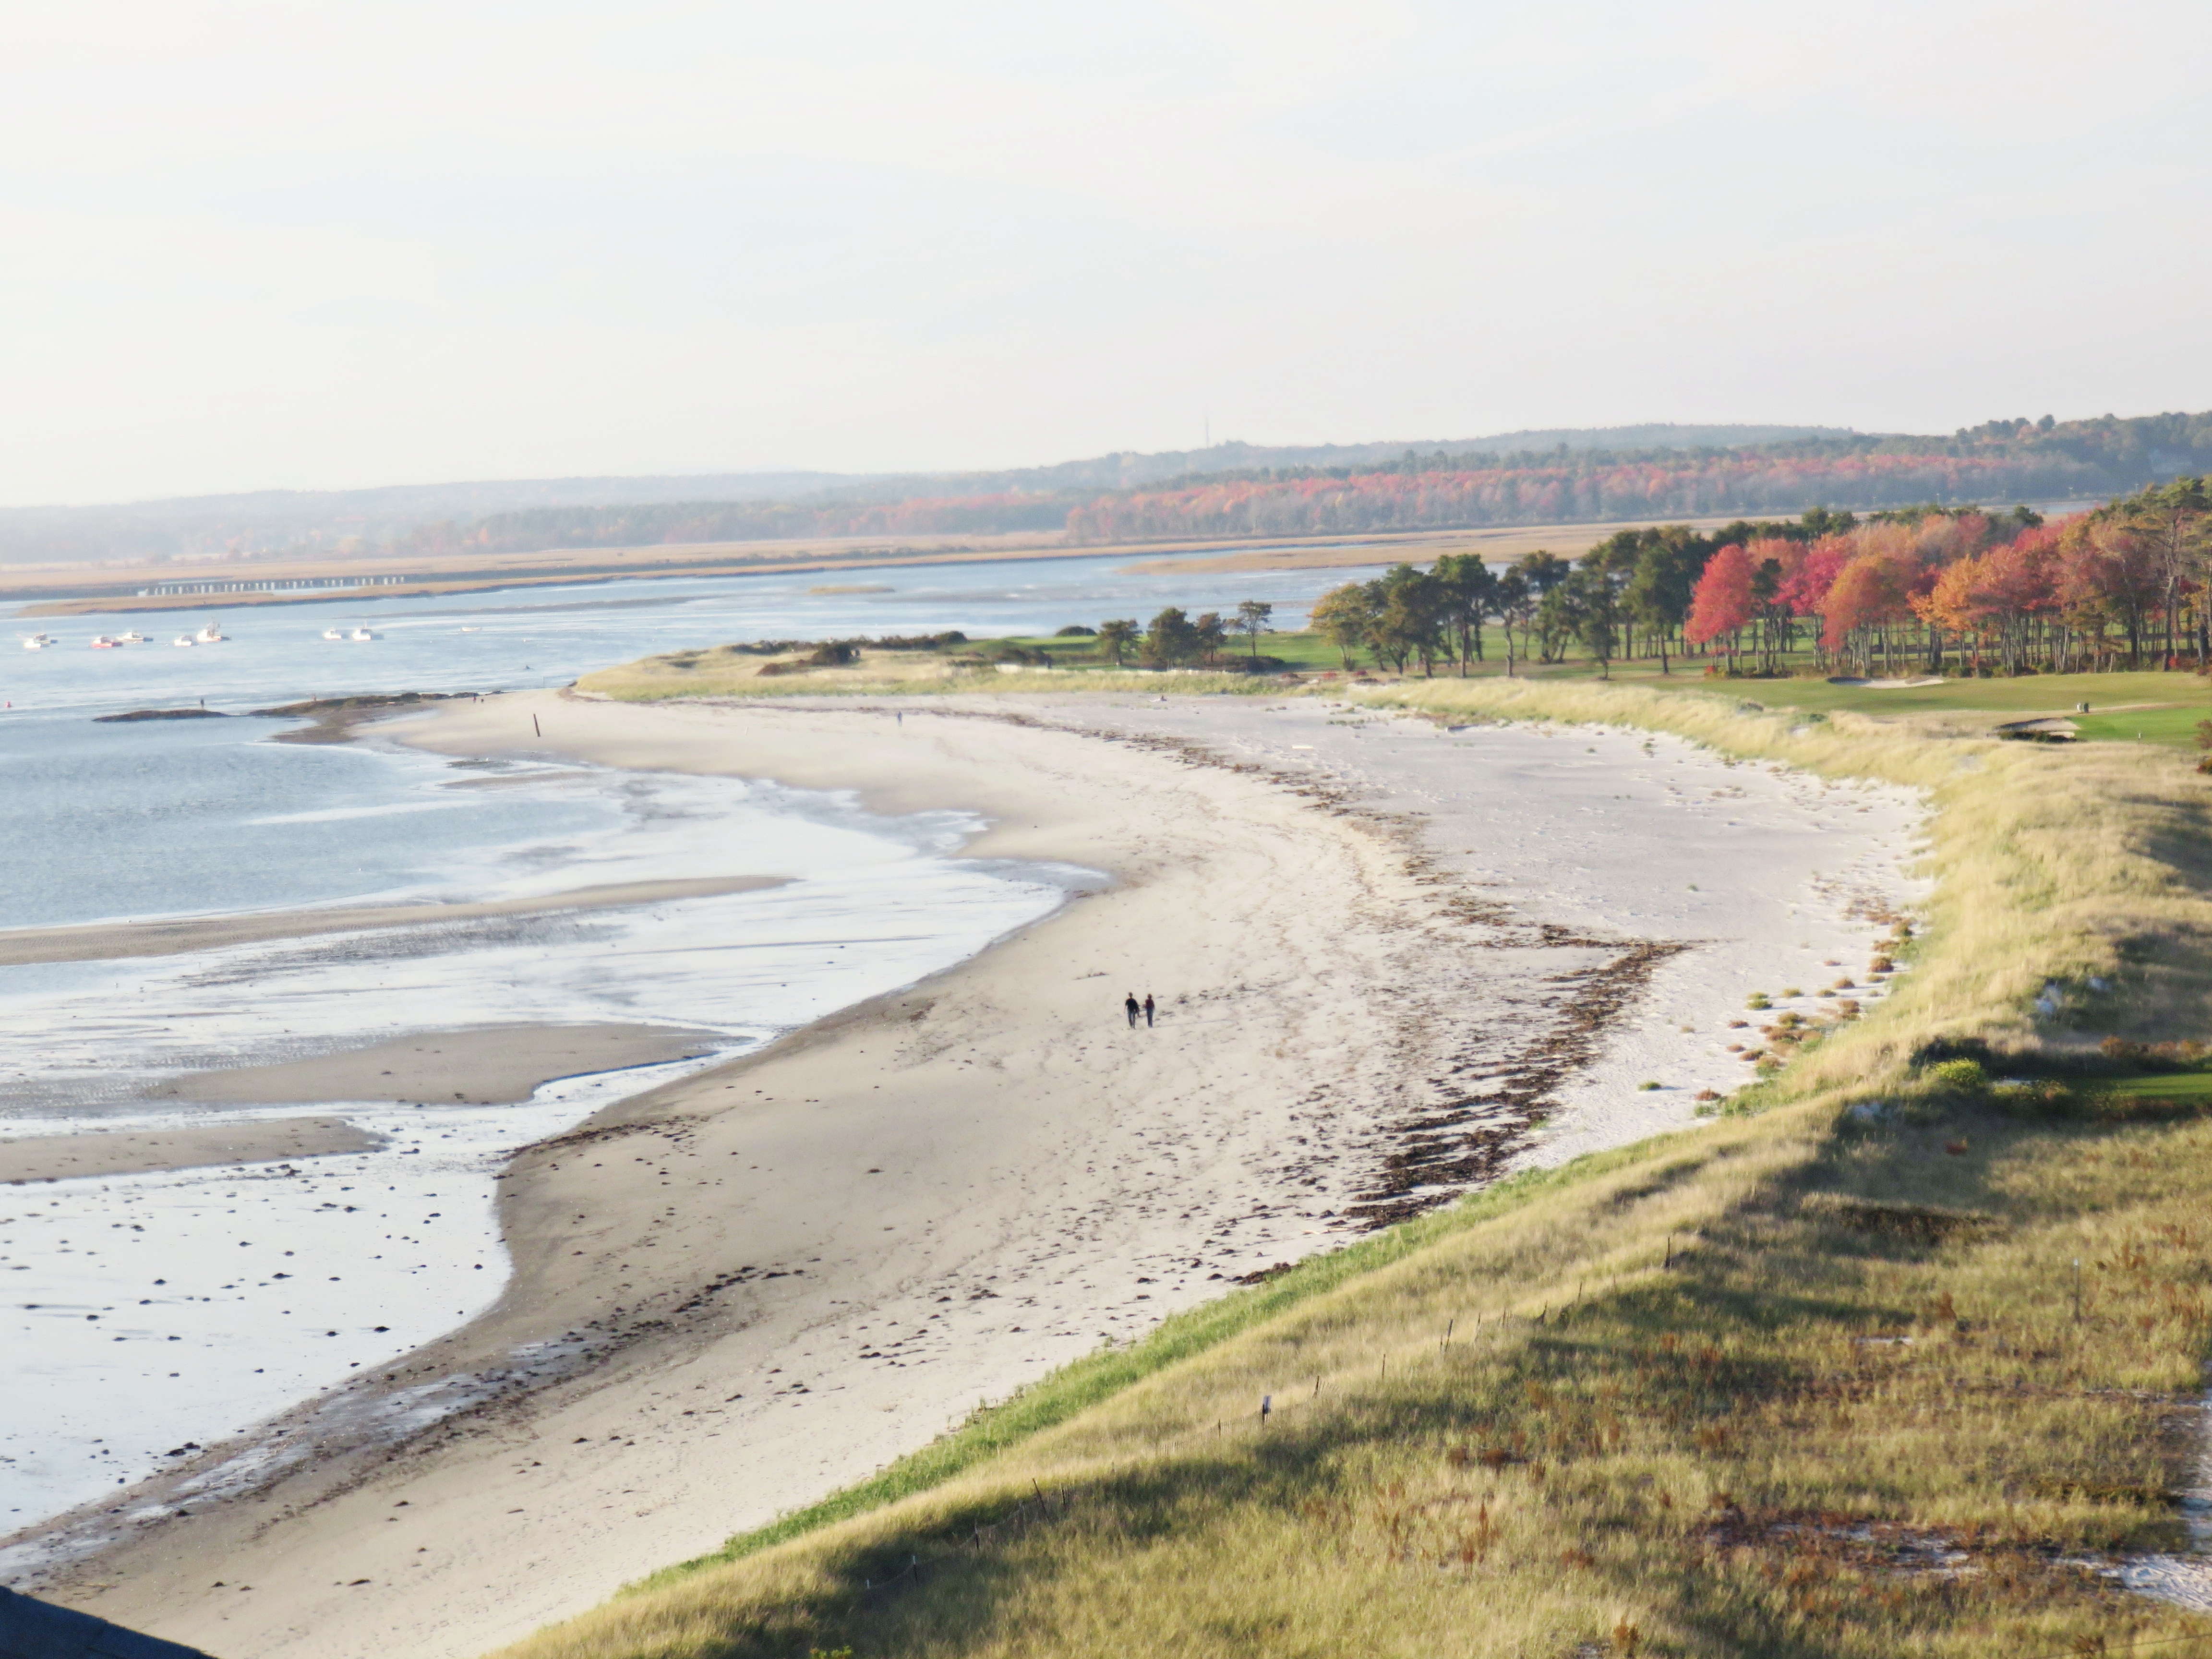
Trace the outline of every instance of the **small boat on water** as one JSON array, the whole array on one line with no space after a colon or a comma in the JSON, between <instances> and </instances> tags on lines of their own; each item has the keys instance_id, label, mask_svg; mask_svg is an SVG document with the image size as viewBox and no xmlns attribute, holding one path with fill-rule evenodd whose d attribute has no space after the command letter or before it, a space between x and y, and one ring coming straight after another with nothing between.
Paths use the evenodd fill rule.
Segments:
<instances>
[{"instance_id":1,"label":"small boat on water","mask_svg":"<svg viewBox=\"0 0 2212 1659\"><path fill-rule=\"evenodd\" d=\"M90 648L97 650L120 648L121 641L111 636L103 634L96 636L90 641Z\"/></svg>"},{"instance_id":2,"label":"small boat on water","mask_svg":"<svg viewBox=\"0 0 2212 1659\"><path fill-rule=\"evenodd\" d=\"M180 635L172 642L174 647L189 647L194 646L195 641L192 636L189 635Z\"/></svg>"},{"instance_id":3,"label":"small boat on water","mask_svg":"<svg viewBox=\"0 0 2212 1659\"><path fill-rule=\"evenodd\" d=\"M326 641L342 641L345 636L342 629L335 626L325 628L321 635L322 639Z\"/></svg>"},{"instance_id":4,"label":"small boat on water","mask_svg":"<svg viewBox=\"0 0 2212 1659\"><path fill-rule=\"evenodd\" d=\"M40 632L26 637L22 642L24 649L42 650L49 647L55 643L49 635Z\"/></svg>"},{"instance_id":5,"label":"small boat on water","mask_svg":"<svg viewBox=\"0 0 2212 1659\"><path fill-rule=\"evenodd\" d=\"M148 643L146 636L132 629L118 637L117 643L127 646Z\"/></svg>"},{"instance_id":6,"label":"small boat on water","mask_svg":"<svg viewBox=\"0 0 2212 1659\"><path fill-rule=\"evenodd\" d=\"M203 627L193 637L194 644L210 644L225 641L227 636L222 634L217 623L210 622Z\"/></svg>"},{"instance_id":7,"label":"small boat on water","mask_svg":"<svg viewBox=\"0 0 2212 1659\"><path fill-rule=\"evenodd\" d=\"M350 635L351 640L356 641L372 641L378 637L368 627L364 625L355 627Z\"/></svg>"}]
</instances>

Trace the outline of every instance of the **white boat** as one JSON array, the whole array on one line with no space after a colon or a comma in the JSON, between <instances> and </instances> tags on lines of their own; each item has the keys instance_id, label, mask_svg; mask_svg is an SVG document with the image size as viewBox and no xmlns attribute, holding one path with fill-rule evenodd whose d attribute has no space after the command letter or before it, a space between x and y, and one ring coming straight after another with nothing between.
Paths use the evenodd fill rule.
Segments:
<instances>
[{"instance_id":1,"label":"white boat","mask_svg":"<svg viewBox=\"0 0 2212 1659\"><path fill-rule=\"evenodd\" d=\"M172 642L175 647L189 647L194 645L195 641L191 635L180 635Z\"/></svg>"},{"instance_id":2,"label":"white boat","mask_svg":"<svg viewBox=\"0 0 2212 1659\"><path fill-rule=\"evenodd\" d=\"M358 626L352 630L350 639L356 641L372 641L377 637L368 626Z\"/></svg>"},{"instance_id":3,"label":"white boat","mask_svg":"<svg viewBox=\"0 0 2212 1659\"><path fill-rule=\"evenodd\" d=\"M325 628L321 636L325 641L342 641L345 636L343 631L336 626Z\"/></svg>"},{"instance_id":4,"label":"white boat","mask_svg":"<svg viewBox=\"0 0 2212 1659\"><path fill-rule=\"evenodd\" d=\"M148 642L145 635L132 629L117 637L117 642L124 646L143 644Z\"/></svg>"},{"instance_id":5,"label":"white boat","mask_svg":"<svg viewBox=\"0 0 2212 1659\"><path fill-rule=\"evenodd\" d=\"M40 650L50 647L54 642L50 635L42 632L34 634L25 638L22 642L24 648L30 650Z\"/></svg>"},{"instance_id":6,"label":"white boat","mask_svg":"<svg viewBox=\"0 0 2212 1659\"><path fill-rule=\"evenodd\" d=\"M210 644L225 641L226 637L216 623L211 622L205 625L192 637L195 644Z\"/></svg>"}]
</instances>

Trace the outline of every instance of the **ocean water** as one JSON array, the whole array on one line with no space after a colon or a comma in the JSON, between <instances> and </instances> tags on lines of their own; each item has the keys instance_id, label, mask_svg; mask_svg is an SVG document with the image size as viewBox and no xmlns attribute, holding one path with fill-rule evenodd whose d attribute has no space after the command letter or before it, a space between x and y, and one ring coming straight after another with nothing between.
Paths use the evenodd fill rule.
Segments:
<instances>
[{"instance_id":1,"label":"ocean water","mask_svg":"<svg viewBox=\"0 0 2212 1659\"><path fill-rule=\"evenodd\" d=\"M957 628L976 637L1041 631L1115 617L1146 617L1165 605L1230 611L1245 598L1276 604L1279 626L1298 626L1316 595L1363 572L1327 570L1137 575L1126 573L1127 556L907 567L885 571L611 582L447 596L15 621L12 640L0 639L0 701L17 710L54 708L96 713L133 707L207 705L226 711L305 697L381 691L515 689L563 684L583 672L653 653L741 640L923 634ZM212 619L231 637L221 645L176 648L168 641ZM93 636L136 628L154 642L118 650L89 650ZM325 641L322 632L362 625L378 635L373 642ZM52 649L23 651L15 641L43 629L58 641ZM884 586L881 593L811 593L815 585Z\"/></svg>"},{"instance_id":2,"label":"ocean water","mask_svg":"<svg viewBox=\"0 0 2212 1659\"><path fill-rule=\"evenodd\" d=\"M374 740L323 747L271 742L284 723L252 718L100 726L95 714L198 702L226 712L336 693L542 686L646 653L736 639L963 629L976 635L1267 597L1287 626L1341 571L1261 577L1128 577L1099 560L908 568L884 577L890 594L809 595L805 578L620 583L447 599L310 605L48 625L62 645L0 660L0 927L400 901L472 902L664 878L777 876L772 888L601 910L356 931L163 957L0 968L0 1136L329 1113L388 1137L380 1151L270 1165L0 1186L0 1532L31 1528L0 1568L37 1554L36 1522L130 1484L451 1329L495 1300L508 1271L494 1218L493 1176L507 1153L630 1094L953 965L1101 879L1092 872L962 858L981 821L954 811L880 817L845 797L755 781L626 772L549 762L454 763ZM714 1034L711 1058L556 1081L516 1107L374 1103L181 1109L146 1101L147 1085L176 1072L295 1058L412 1031L536 1021L666 1023ZM86 650L85 639L137 623L161 641L213 616L233 637L220 646ZM363 623L374 642L325 642L322 629Z\"/></svg>"}]
</instances>

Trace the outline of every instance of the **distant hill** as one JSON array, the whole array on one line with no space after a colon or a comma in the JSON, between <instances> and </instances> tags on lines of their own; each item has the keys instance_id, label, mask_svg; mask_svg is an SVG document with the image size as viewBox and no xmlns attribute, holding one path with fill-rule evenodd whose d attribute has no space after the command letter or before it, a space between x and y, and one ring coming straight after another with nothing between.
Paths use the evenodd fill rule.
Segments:
<instances>
[{"instance_id":1,"label":"distant hill","mask_svg":"<svg viewBox=\"0 0 2212 1659\"><path fill-rule=\"evenodd\" d=\"M528 507L638 503L711 497L726 501L787 497L866 481L848 473L780 472L457 483L325 491L272 490L100 505L0 508L0 562L161 558L288 549L337 550L349 542L384 544L428 523L477 518Z\"/></svg>"},{"instance_id":2,"label":"distant hill","mask_svg":"<svg viewBox=\"0 0 2212 1659\"><path fill-rule=\"evenodd\" d=\"M1229 441L1200 450L1116 453L1048 465L988 472L867 474L802 471L582 477L389 486L348 490L272 490L111 504L0 509L0 562L153 559L268 552L338 552L350 545L458 543L469 526L497 517L521 533L561 534L556 526L584 523L563 509L685 507L682 514L605 514L605 525L639 524L643 539L733 539L820 532L762 527L726 536L663 535L669 526L699 518L698 505L821 500L878 507L919 499L1105 493L1192 476L1287 466L1336 466L1390 459L1409 450L1747 443L1839 430L1811 428L1653 426L1510 434L1454 442L1261 447ZM1054 515L1006 511L999 529L1057 527ZM938 509L913 516L956 529L973 529L974 513ZM789 514L734 514L739 524L783 525L799 522ZM896 533L892 514L854 515L882 526L848 533ZM590 544L605 544L603 534L585 528Z\"/></svg>"},{"instance_id":3,"label":"distant hill","mask_svg":"<svg viewBox=\"0 0 2212 1659\"><path fill-rule=\"evenodd\" d=\"M785 538L1066 532L1077 541L1271 535L1801 511L1807 507L1878 507L1928 501L2006 501L2119 495L2174 476L2212 470L2212 413L2069 421L1998 420L1944 437L1818 427L1653 424L1603 428L1527 430L1448 443L1259 446L1231 441L1194 451L1127 452L1039 467L959 473L862 475L797 472L471 483L325 492L275 491L102 507L0 510L0 562L150 559L360 552L436 555Z\"/></svg>"}]
</instances>

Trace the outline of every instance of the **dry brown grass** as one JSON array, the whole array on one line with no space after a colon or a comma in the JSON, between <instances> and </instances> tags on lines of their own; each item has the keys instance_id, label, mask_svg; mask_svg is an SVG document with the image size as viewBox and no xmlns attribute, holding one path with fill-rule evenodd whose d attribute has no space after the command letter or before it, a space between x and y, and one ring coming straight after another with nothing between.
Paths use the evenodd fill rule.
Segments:
<instances>
[{"instance_id":1,"label":"dry brown grass","mask_svg":"<svg viewBox=\"0 0 2212 1659\"><path fill-rule=\"evenodd\" d=\"M1472 684L1397 686L1370 699L1445 717L1589 720L1668 729L1743 757L1922 787L1936 806L1930 854L1942 879L1905 982L1886 1003L1765 1085L1773 1109L1516 1182L1170 1324L1069 1414L917 1464L898 1500L795 1537L771 1530L508 1650L507 1659L788 1659L849 1644L860 1659L1058 1655L1737 1655L2025 1659L2212 1635L2212 1621L2114 1590L2094 1565L2179 1540L2171 1492L2192 1454L2212 1288L2212 1121L2184 1113L2155 1122L2014 1115L1944 1091L1912 1058L1933 1039L1978 1036L2027 1051L2118 1030L2172 1038L2206 1030L2205 787L2181 761L2147 750L2060 750L1919 738L1847 717L1795 725L1730 703L1606 688ZM2039 1020L2032 1000L2052 983L2064 988L2065 1014ZM1879 1097L1894 1104L1878 1117L1838 1109Z\"/></svg>"}]
</instances>

